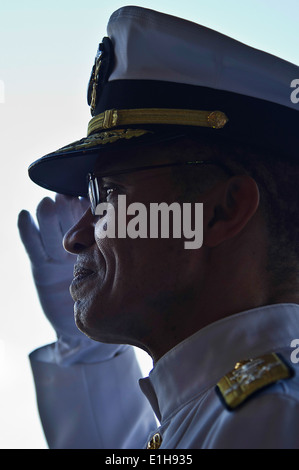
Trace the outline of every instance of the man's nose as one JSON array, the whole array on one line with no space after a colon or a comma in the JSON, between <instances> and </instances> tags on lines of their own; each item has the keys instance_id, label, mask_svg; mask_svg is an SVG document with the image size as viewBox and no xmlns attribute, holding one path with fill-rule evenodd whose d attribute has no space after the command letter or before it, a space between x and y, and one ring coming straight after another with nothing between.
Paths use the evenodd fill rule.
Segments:
<instances>
[{"instance_id":1,"label":"man's nose","mask_svg":"<svg viewBox=\"0 0 299 470\"><path fill-rule=\"evenodd\" d=\"M90 207L84 214L78 222L65 234L63 240L63 245L65 250L73 254L78 254L95 243L94 233L94 229L96 217L92 215Z\"/></svg>"}]
</instances>

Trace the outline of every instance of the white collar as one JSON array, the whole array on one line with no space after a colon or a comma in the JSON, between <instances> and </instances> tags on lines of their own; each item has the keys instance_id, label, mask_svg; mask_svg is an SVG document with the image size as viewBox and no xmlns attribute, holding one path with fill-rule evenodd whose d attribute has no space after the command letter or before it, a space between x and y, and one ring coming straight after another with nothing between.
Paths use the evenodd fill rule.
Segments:
<instances>
[{"instance_id":1,"label":"white collar","mask_svg":"<svg viewBox=\"0 0 299 470\"><path fill-rule=\"evenodd\" d=\"M289 348L292 340L299 337L299 304L276 304L250 310L224 318L202 329L173 348L160 359L148 377L140 380L140 387L150 402L159 420L168 418L178 409L208 389L215 386L219 379L235 367L236 362L284 349Z\"/></svg>"}]
</instances>

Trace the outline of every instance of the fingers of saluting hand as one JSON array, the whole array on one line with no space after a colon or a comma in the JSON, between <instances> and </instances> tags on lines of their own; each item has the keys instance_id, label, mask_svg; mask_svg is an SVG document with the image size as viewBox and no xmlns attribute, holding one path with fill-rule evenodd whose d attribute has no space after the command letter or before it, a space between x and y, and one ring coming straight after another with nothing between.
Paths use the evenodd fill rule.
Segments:
<instances>
[{"instance_id":1,"label":"fingers of saluting hand","mask_svg":"<svg viewBox=\"0 0 299 470\"><path fill-rule=\"evenodd\" d=\"M26 210L22 210L19 215L18 220L18 225L20 236L26 251L30 259L33 264L39 264L48 259L48 256L43 246L39 229L35 223L30 213Z\"/></svg>"},{"instance_id":2,"label":"fingers of saluting hand","mask_svg":"<svg viewBox=\"0 0 299 470\"><path fill-rule=\"evenodd\" d=\"M35 264L40 263L49 259L61 261L69 256L65 251L62 245L63 236L80 218L88 206L87 201L72 197L60 195L56 195L55 201L47 197L42 200L38 206L36 212L38 227L28 211L22 211L19 215L18 224L21 238L27 252L31 260Z\"/></svg>"},{"instance_id":3,"label":"fingers of saluting hand","mask_svg":"<svg viewBox=\"0 0 299 470\"><path fill-rule=\"evenodd\" d=\"M55 204L58 218L61 229L63 235L75 224L79 221L83 214L89 206L89 202L85 199L80 199L76 197L65 196L57 193L55 200Z\"/></svg>"}]
</instances>

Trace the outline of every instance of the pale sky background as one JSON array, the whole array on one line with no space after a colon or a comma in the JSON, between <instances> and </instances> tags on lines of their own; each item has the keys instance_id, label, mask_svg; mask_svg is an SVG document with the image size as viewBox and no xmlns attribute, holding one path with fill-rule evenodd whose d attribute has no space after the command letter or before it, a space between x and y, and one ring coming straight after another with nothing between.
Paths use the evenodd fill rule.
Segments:
<instances>
[{"instance_id":1,"label":"pale sky background","mask_svg":"<svg viewBox=\"0 0 299 470\"><path fill-rule=\"evenodd\" d=\"M32 183L27 176L27 166L41 156L86 135L90 112L86 102L86 89L98 44L106 33L106 24L112 12L126 3L112 0L107 1L51 0L1 0L0 7L0 148L2 187L1 210L1 299L0 360L0 449L32 449L47 448L38 416L28 356L32 350L55 339L55 334L41 311L32 280L29 263L18 236L16 223L18 213L24 208L33 212L41 198L50 194ZM299 0L158 0L127 3L150 8L188 19L226 34L254 47L264 50L299 65L298 33L299 29ZM145 360L142 364L145 374L151 362Z\"/></svg>"}]
</instances>

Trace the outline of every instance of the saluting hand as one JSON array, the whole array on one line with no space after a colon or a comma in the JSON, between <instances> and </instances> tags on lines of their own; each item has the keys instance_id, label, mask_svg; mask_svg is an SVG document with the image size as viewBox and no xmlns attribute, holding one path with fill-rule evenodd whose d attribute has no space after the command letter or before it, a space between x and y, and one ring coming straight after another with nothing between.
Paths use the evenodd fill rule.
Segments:
<instances>
[{"instance_id":1,"label":"saluting hand","mask_svg":"<svg viewBox=\"0 0 299 470\"><path fill-rule=\"evenodd\" d=\"M69 292L69 287L73 277L73 268L76 260L76 256L66 252L63 247L62 240L64 235L80 218L88 206L87 200L65 196L57 194L54 201L46 196L39 204L36 212L38 227L28 211L24 210L19 214L18 225L21 238L31 263L33 276L41 304L46 315L53 326L58 336L83 337L82 333L75 327L73 312L73 301Z\"/></svg>"},{"instance_id":2,"label":"saluting hand","mask_svg":"<svg viewBox=\"0 0 299 470\"><path fill-rule=\"evenodd\" d=\"M54 328L58 338L55 348L57 362L67 365L78 361L88 363L108 360L127 348L128 346L98 343L90 339L77 329L74 319L73 301L69 291L69 287L73 278L73 272L76 256L65 251L62 242L64 234L78 221L89 206L87 199L74 198L57 194L54 201L47 197L40 202L37 208L37 225L29 212L24 210L19 213L18 225L21 239L31 262L33 277L41 304L46 316Z\"/></svg>"}]
</instances>

